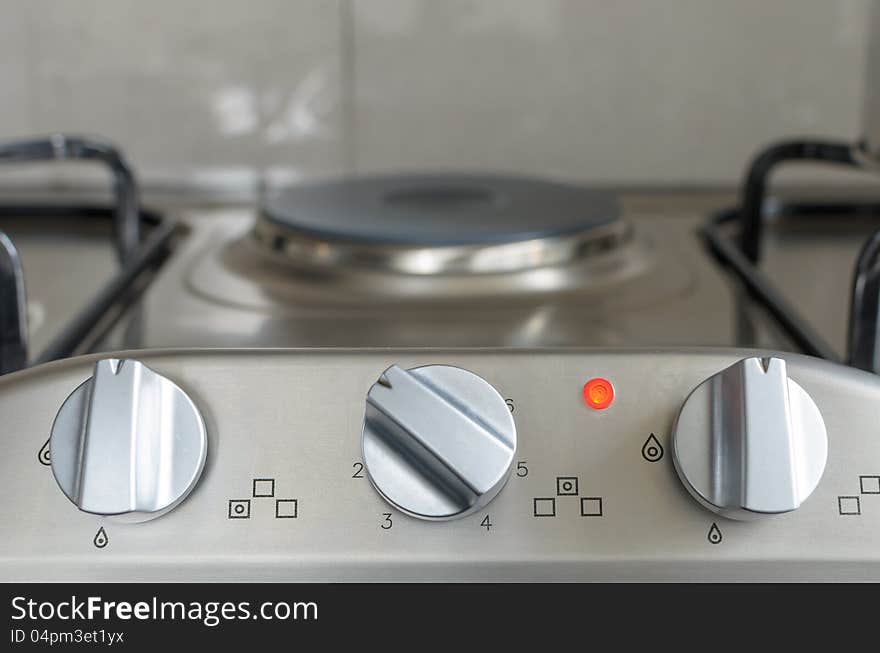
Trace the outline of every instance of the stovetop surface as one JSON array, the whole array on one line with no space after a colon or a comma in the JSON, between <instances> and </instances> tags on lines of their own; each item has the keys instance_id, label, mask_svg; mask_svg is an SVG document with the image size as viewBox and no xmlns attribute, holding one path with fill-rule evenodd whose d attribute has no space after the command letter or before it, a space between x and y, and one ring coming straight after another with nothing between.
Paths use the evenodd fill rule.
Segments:
<instances>
[{"instance_id":1,"label":"stovetop surface","mask_svg":"<svg viewBox=\"0 0 880 653\"><path fill-rule=\"evenodd\" d=\"M696 231L711 212L736 203L733 192L670 193L666 192L627 192L619 195L623 218L632 225L641 251L622 272L593 269L546 269L523 278L505 274L490 282L442 283L404 276L373 278L368 274L340 277L296 272L269 262L249 249L248 235L257 214L253 206L226 204L207 206L147 197L145 204L181 222L185 229L173 252L137 302L89 350L179 347L347 347L736 346L796 350L767 314L747 298L708 254ZM873 229L870 221L815 217L770 222L762 268L806 319L842 356L844 349L852 270L857 251ZM107 232L72 220L49 233L20 221L4 219L0 227L8 231L21 251L28 289L32 349L37 350L114 271L112 243ZM552 274L565 277L554 292L541 291ZM587 283L579 275L593 275Z\"/></svg>"},{"instance_id":2,"label":"stovetop surface","mask_svg":"<svg viewBox=\"0 0 880 653\"><path fill-rule=\"evenodd\" d=\"M710 213L735 199L726 194L679 195L642 193L621 196L622 217L633 225L638 242L648 250L643 267L631 275L552 293L500 292L495 296L456 297L454 289L442 299L415 287L404 302L396 291L377 295L358 286L364 279L293 278L286 269L256 263L258 258L248 258L251 267L232 260L254 221L253 210L186 210L175 214L193 229L142 299L140 346L366 347L481 346L753 346L789 350L796 349L763 310L748 299L707 253L696 231ZM809 225L783 221L770 225L763 268L812 324L840 352L844 352L852 266L861 243L872 230L869 223L850 222L844 225L831 216L826 220L811 217ZM121 339L126 329L123 321L99 346L108 350L134 344Z\"/></svg>"}]
</instances>

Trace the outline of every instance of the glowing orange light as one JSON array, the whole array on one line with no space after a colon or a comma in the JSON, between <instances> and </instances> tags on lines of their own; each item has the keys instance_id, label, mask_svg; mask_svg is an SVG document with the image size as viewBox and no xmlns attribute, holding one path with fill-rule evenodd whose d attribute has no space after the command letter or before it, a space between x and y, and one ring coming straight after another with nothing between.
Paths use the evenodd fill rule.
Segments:
<instances>
[{"instance_id":1,"label":"glowing orange light","mask_svg":"<svg viewBox=\"0 0 880 653\"><path fill-rule=\"evenodd\" d=\"M602 378L593 378L584 385L583 392L584 401L592 408L597 409L604 409L611 405L614 399L614 388L609 380Z\"/></svg>"}]
</instances>

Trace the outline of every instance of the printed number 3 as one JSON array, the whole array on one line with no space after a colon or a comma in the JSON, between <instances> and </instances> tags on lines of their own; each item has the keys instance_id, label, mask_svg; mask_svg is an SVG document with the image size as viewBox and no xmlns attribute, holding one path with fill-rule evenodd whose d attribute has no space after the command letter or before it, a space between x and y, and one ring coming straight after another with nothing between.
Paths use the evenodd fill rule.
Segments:
<instances>
[{"instance_id":1,"label":"printed number 3","mask_svg":"<svg viewBox=\"0 0 880 653\"><path fill-rule=\"evenodd\" d=\"M383 513L384 518L385 518L380 527L385 530L391 529L393 525L392 517L392 513Z\"/></svg>"}]
</instances>

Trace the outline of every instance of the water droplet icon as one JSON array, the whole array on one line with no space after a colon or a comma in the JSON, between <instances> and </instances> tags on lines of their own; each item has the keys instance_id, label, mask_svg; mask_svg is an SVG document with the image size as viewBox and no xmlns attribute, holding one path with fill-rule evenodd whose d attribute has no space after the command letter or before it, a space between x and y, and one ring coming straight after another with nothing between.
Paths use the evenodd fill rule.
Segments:
<instances>
[{"instance_id":1,"label":"water droplet icon","mask_svg":"<svg viewBox=\"0 0 880 653\"><path fill-rule=\"evenodd\" d=\"M104 528L100 527L93 541L94 545L98 548L102 548L106 547L109 541L108 537Z\"/></svg>"},{"instance_id":2,"label":"water droplet icon","mask_svg":"<svg viewBox=\"0 0 880 653\"><path fill-rule=\"evenodd\" d=\"M723 537L721 532L716 523L713 522L709 530L708 535L708 541L712 544L718 544L722 541Z\"/></svg>"},{"instance_id":3,"label":"water droplet icon","mask_svg":"<svg viewBox=\"0 0 880 653\"><path fill-rule=\"evenodd\" d=\"M644 459L650 462L658 462L663 456L664 451L662 446L654 434L652 432L642 447L642 455Z\"/></svg>"},{"instance_id":4,"label":"water droplet icon","mask_svg":"<svg viewBox=\"0 0 880 653\"><path fill-rule=\"evenodd\" d=\"M38 453L38 459L40 463L47 466L51 464L50 453L49 447L50 441L48 438L47 440L41 448Z\"/></svg>"}]
</instances>

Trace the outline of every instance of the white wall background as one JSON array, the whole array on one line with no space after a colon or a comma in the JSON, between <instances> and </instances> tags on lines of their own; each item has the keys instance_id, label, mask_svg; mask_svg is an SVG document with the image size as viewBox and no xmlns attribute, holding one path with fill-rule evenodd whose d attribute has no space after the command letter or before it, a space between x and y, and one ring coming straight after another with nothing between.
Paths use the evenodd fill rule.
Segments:
<instances>
[{"instance_id":1,"label":"white wall background","mask_svg":"<svg viewBox=\"0 0 880 653\"><path fill-rule=\"evenodd\" d=\"M105 135L125 149L147 182L174 186L193 182L251 184L259 175L280 179L383 170L482 169L514 171L625 185L734 185L750 155L763 143L788 136L811 135L854 139L859 130L869 0L248 0L77 0L0 0L0 139L61 130ZM0 183L15 177L0 168Z\"/></svg>"}]
</instances>

